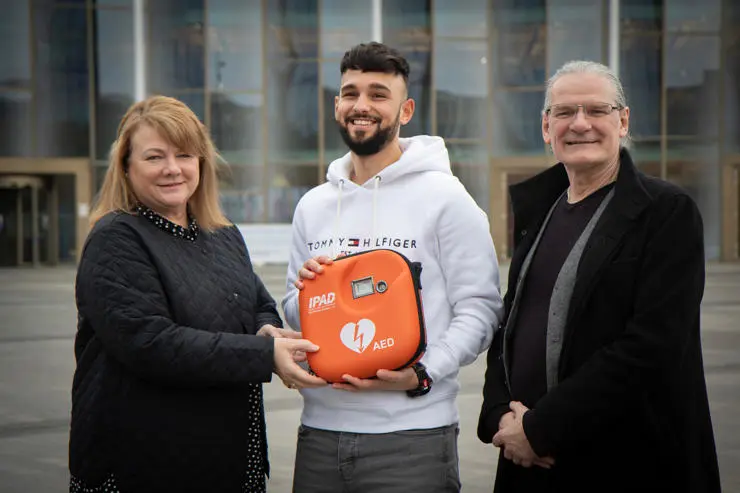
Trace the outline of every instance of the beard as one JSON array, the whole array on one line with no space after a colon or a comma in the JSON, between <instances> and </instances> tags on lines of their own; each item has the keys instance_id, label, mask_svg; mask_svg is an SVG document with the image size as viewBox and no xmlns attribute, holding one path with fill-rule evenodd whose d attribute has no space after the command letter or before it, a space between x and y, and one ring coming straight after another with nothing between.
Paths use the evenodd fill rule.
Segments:
<instances>
[{"instance_id":1,"label":"beard","mask_svg":"<svg viewBox=\"0 0 740 493\"><path fill-rule=\"evenodd\" d=\"M351 119L358 118L363 118L354 116L347 118L343 124L338 122L339 131L344 142L353 153L359 156L367 156L376 154L384 148L394 137L400 127L400 112L394 122L385 128L381 127L379 122L376 123L377 129L371 137L364 138L368 131L358 132L358 138L356 139L351 136L347 127Z\"/></svg>"}]
</instances>

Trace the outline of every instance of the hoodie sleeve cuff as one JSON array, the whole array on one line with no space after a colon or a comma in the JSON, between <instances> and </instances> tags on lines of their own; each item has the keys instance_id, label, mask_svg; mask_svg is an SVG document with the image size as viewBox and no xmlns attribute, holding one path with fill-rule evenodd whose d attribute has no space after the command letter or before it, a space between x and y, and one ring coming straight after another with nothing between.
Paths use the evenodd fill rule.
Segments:
<instances>
[{"instance_id":1,"label":"hoodie sleeve cuff","mask_svg":"<svg viewBox=\"0 0 740 493\"><path fill-rule=\"evenodd\" d=\"M459 366L450 353L441 346L429 346L424 356L422 357L421 362L426 368L429 375L433 381L439 381L454 371Z\"/></svg>"}]
</instances>

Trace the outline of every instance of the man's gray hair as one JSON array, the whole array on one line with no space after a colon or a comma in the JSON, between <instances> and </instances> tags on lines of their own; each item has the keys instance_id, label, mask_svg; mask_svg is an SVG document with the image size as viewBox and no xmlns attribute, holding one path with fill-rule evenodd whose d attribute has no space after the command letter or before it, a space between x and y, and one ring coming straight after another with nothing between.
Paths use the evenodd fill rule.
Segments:
<instances>
[{"instance_id":1,"label":"man's gray hair","mask_svg":"<svg viewBox=\"0 0 740 493\"><path fill-rule=\"evenodd\" d=\"M542 111L543 116L551 104L551 94L554 83L563 76L573 74L593 74L598 75L604 78L611 84L615 91L615 104L621 108L627 107L627 102L623 86L618 76L607 66L597 62L580 60L567 62L559 68L548 80L546 84L545 97ZM628 148L631 147L631 137L629 133L621 139L621 145Z\"/></svg>"}]
</instances>

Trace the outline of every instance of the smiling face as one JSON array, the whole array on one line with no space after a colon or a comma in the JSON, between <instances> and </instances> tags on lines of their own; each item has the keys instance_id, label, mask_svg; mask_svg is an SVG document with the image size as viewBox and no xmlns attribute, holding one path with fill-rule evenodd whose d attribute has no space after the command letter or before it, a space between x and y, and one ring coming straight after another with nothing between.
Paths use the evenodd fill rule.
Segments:
<instances>
[{"instance_id":1,"label":"smiling face","mask_svg":"<svg viewBox=\"0 0 740 493\"><path fill-rule=\"evenodd\" d=\"M414 101L406 96L406 85L401 75L379 72L365 72L357 70L348 70L343 74L340 94L335 99L335 117L343 139L352 152L361 156L376 154L398 137L400 126L409 122L414 112Z\"/></svg>"},{"instance_id":2,"label":"smiling face","mask_svg":"<svg viewBox=\"0 0 740 493\"><path fill-rule=\"evenodd\" d=\"M605 112L601 115L587 115L583 108L579 109L571 118L558 118L551 112L544 115L542 119L542 130L545 143L550 145L556 158L572 169L582 169L604 165L618 159L621 138L627 136L629 125L629 108ZM600 75L589 73L566 74L555 81L550 92L551 106L566 104L583 105L601 103L617 106L615 100L617 92L607 79Z\"/></svg>"},{"instance_id":3,"label":"smiling face","mask_svg":"<svg viewBox=\"0 0 740 493\"><path fill-rule=\"evenodd\" d=\"M166 217L177 217L187 213L187 203L199 185L199 158L175 147L165 139L151 126L142 123L131 136L131 150L128 162L128 179L136 198L149 208Z\"/></svg>"}]
</instances>

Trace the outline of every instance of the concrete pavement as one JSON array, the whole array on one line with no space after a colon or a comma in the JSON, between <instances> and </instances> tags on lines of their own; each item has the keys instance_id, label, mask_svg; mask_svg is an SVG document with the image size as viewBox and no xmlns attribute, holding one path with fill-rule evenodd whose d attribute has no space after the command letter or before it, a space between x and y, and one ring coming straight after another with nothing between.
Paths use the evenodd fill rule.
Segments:
<instances>
[{"instance_id":1,"label":"concrete pavement","mask_svg":"<svg viewBox=\"0 0 740 493\"><path fill-rule=\"evenodd\" d=\"M67 447L70 385L74 368L73 345L76 317L73 295L74 267L54 268L0 270L0 493L59 493L67 491ZM710 265L703 309L703 342L708 385L725 492L740 492L740 423L736 418L740 403L740 264L717 264ZM474 364L461 370L462 389L458 402L461 417L460 452L460 467L464 492L482 493L491 491L497 454L493 447L481 444L474 435L485 363L480 357ZM298 394L285 388L278 382L265 388L270 454L274 472L268 490L273 493L286 493L290 490L296 431L300 414L301 400ZM278 299L282 296L285 266L265 266L258 269L270 291Z\"/></svg>"}]
</instances>

